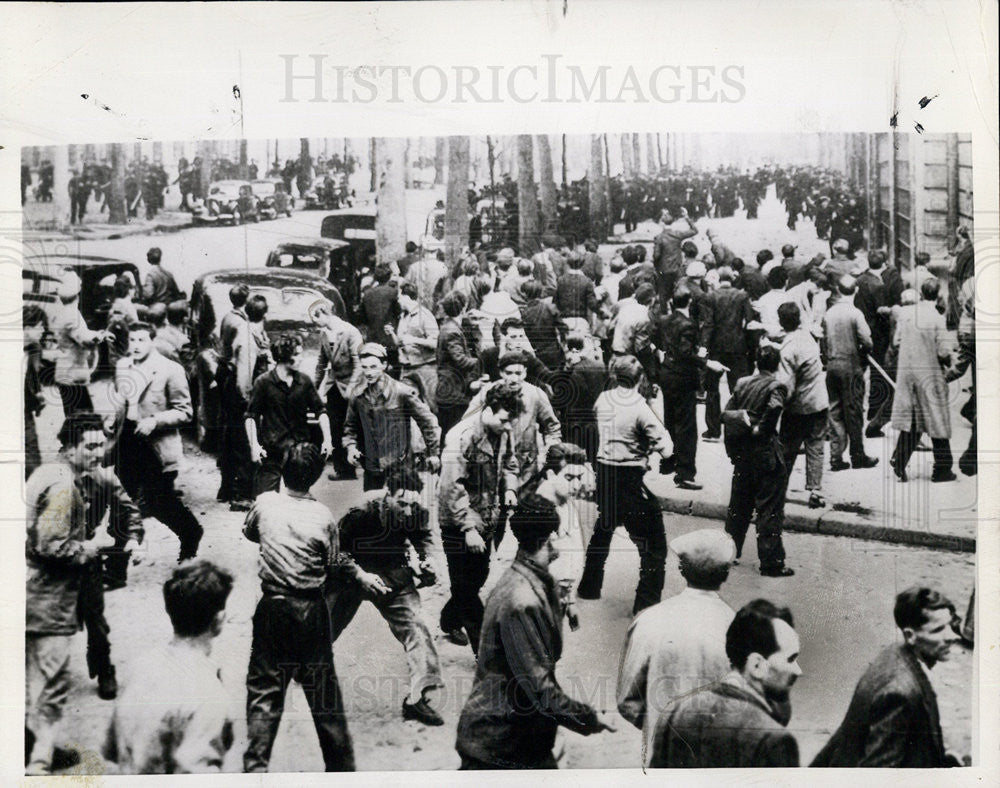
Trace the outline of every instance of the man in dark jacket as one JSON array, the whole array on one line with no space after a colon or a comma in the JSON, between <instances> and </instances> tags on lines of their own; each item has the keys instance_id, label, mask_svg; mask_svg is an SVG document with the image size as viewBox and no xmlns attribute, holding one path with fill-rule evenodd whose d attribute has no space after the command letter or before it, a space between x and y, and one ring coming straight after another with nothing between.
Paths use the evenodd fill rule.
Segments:
<instances>
[{"instance_id":1,"label":"man in dark jacket","mask_svg":"<svg viewBox=\"0 0 1000 788\"><path fill-rule=\"evenodd\" d=\"M533 493L520 500L509 525L520 546L514 561L497 583L487 600L474 685L459 719L456 748L462 760L461 769L503 769L558 768L553 749L559 725L584 735L615 729L595 709L566 695L555 677L555 667L561 655L561 633L562 611L555 582L547 567L558 554L550 541L560 524L555 504Z\"/></svg>"},{"instance_id":2,"label":"man in dark jacket","mask_svg":"<svg viewBox=\"0 0 1000 788\"><path fill-rule=\"evenodd\" d=\"M772 346L764 345L758 353L758 375L740 379L726 408L728 412L744 411L742 424L734 426L727 423L726 449L734 468L730 500L727 513L725 529L733 538L740 557L753 512L757 512L757 541L761 575L779 577L794 575L794 570L785 566L785 554L781 534L786 476L786 469L783 452L776 428L783 409L786 396L786 386L775 377L780 361L780 352Z\"/></svg>"},{"instance_id":3,"label":"man in dark jacket","mask_svg":"<svg viewBox=\"0 0 1000 788\"><path fill-rule=\"evenodd\" d=\"M859 681L842 724L811 765L822 767L859 767L936 768L959 765L957 759L945 753L936 697L927 673L937 662L948 660L950 645L956 638L951 627L956 612L951 602L935 590L924 587L913 587L897 595L893 617L902 634L904 643L886 647L868 668Z\"/></svg>"},{"instance_id":4,"label":"man in dark jacket","mask_svg":"<svg viewBox=\"0 0 1000 788\"><path fill-rule=\"evenodd\" d=\"M569 257L567 261L567 270L558 278L553 303L559 311L561 318L565 321L576 319L588 321L591 314L599 312L594 283L581 271L584 260L583 256L574 252Z\"/></svg>"},{"instance_id":5,"label":"man in dark jacket","mask_svg":"<svg viewBox=\"0 0 1000 788\"><path fill-rule=\"evenodd\" d=\"M890 342L886 287L882 277L882 270L887 260L885 252L877 250L868 253L868 269L857 277L854 304L863 314L871 332L873 347L868 357L884 369L886 364L886 357ZM868 415L868 425L865 431L865 437L883 437L882 428L891 420L892 384L883 374L871 366Z\"/></svg>"},{"instance_id":6,"label":"man in dark jacket","mask_svg":"<svg viewBox=\"0 0 1000 788\"><path fill-rule=\"evenodd\" d=\"M687 222L688 227L684 229L675 229L671 226L674 220L669 210L664 209L660 219L663 229L655 239L652 262L657 276L657 292L663 304L671 297L677 279L683 274L684 260L681 245L687 239L697 235L697 227L685 208L680 208L680 218Z\"/></svg>"},{"instance_id":7,"label":"man in dark jacket","mask_svg":"<svg viewBox=\"0 0 1000 788\"><path fill-rule=\"evenodd\" d=\"M796 767L800 764L796 739L785 728L791 711L788 701L790 688L802 671L798 664L799 643L790 611L761 598L747 604L737 612L726 634L725 650L734 669L726 678L680 699L654 732L650 765L655 768L715 768Z\"/></svg>"},{"instance_id":8,"label":"man in dark jacket","mask_svg":"<svg viewBox=\"0 0 1000 788\"><path fill-rule=\"evenodd\" d=\"M542 286L533 280L524 283L522 289L526 302L521 311L525 334L539 360L550 369L557 369L562 365L563 353L559 338L560 334L560 312L552 303L542 300Z\"/></svg>"},{"instance_id":9,"label":"man in dark jacket","mask_svg":"<svg viewBox=\"0 0 1000 788\"><path fill-rule=\"evenodd\" d=\"M362 331L367 341L376 342L387 347L395 347L385 329L386 324L395 326L399 318L398 291L397 285L391 281L392 272L389 266L381 264L375 267L373 274L376 284L362 295L360 309L360 318L363 324Z\"/></svg>"},{"instance_id":10,"label":"man in dark jacket","mask_svg":"<svg viewBox=\"0 0 1000 788\"><path fill-rule=\"evenodd\" d=\"M466 307L466 299L460 292L449 292L440 304L445 318L440 326L437 347L438 381L435 394L438 410L437 415L442 438L461 420L471 398L469 385L476 377L480 366L477 358L470 350L469 343L461 323Z\"/></svg>"},{"instance_id":11,"label":"man in dark jacket","mask_svg":"<svg viewBox=\"0 0 1000 788\"><path fill-rule=\"evenodd\" d=\"M385 481L385 469L393 463L412 456L411 421L415 421L424 441L429 469L433 472L439 469L440 430L432 412L413 387L392 378L387 374L387 349L378 343L366 343L359 352L362 381L349 398L342 439L348 462L356 465L364 458L364 486L365 491L383 488Z\"/></svg>"},{"instance_id":12,"label":"man in dark jacket","mask_svg":"<svg viewBox=\"0 0 1000 788\"><path fill-rule=\"evenodd\" d=\"M147 251L147 260L150 265L146 280L143 286L143 300L145 304L150 305L157 303L168 305L178 300L182 300L184 296L178 287L172 274L161 266L162 254L160 248L154 247Z\"/></svg>"},{"instance_id":13,"label":"man in dark jacket","mask_svg":"<svg viewBox=\"0 0 1000 788\"><path fill-rule=\"evenodd\" d=\"M730 267L718 268L719 287L700 303L700 325L701 345L707 349L708 357L717 361L727 369L727 379L730 392L734 391L737 381L750 372L748 354L746 325L754 319L753 310L747 293L734 287L734 272ZM706 402L706 431L702 436L708 440L717 440L721 434L721 396L718 390L722 372L708 372L705 376Z\"/></svg>"},{"instance_id":14,"label":"man in dark jacket","mask_svg":"<svg viewBox=\"0 0 1000 788\"><path fill-rule=\"evenodd\" d=\"M588 460L592 464L596 462L599 438L594 407L597 399L604 390L608 380L607 370L602 362L585 355L583 337L571 334L566 341L566 363L564 369L554 375L552 382L552 403L561 423L563 440L581 447L586 451Z\"/></svg>"}]
</instances>

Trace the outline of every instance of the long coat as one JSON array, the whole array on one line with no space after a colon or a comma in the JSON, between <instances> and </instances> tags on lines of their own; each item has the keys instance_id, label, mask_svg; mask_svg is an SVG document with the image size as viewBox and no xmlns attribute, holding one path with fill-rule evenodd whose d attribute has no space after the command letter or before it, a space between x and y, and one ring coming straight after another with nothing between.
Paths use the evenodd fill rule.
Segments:
<instances>
[{"instance_id":1,"label":"long coat","mask_svg":"<svg viewBox=\"0 0 1000 788\"><path fill-rule=\"evenodd\" d=\"M943 744L937 702L933 688L910 648L902 644L884 648L859 681L842 724L811 765L815 767L852 767L938 768L948 765Z\"/></svg>"},{"instance_id":2,"label":"long coat","mask_svg":"<svg viewBox=\"0 0 1000 788\"><path fill-rule=\"evenodd\" d=\"M946 439L951 437L950 412L947 387L941 365L950 366L953 342L946 328L945 317L938 313L933 302L923 301L915 305L901 308L892 346L898 350L898 368L892 412L892 423L897 430L927 432L931 438Z\"/></svg>"}]
</instances>

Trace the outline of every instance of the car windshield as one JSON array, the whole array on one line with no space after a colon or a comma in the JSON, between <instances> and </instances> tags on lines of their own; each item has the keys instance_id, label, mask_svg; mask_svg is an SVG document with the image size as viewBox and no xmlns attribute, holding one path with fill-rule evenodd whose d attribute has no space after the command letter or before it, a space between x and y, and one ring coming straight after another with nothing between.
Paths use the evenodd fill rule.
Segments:
<instances>
[{"instance_id":1,"label":"car windshield","mask_svg":"<svg viewBox=\"0 0 1000 788\"><path fill-rule=\"evenodd\" d=\"M210 195L218 197L239 197L240 187L236 184L215 184L210 189Z\"/></svg>"},{"instance_id":2,"label":"car windshield","mask_svg":"<svg viewBox=\"0 0 1000 788\"><path fill-rule=\"evenodd\" d=\"M278 263L278 267L313 270L319 270L325 259L325 255L322 251L300 250L281 250L277 255Z\"/></svg>"},{"instance_id":3,"label":"car windshield","mask_svg":"<svg viewBox=\"0 0 1000 788\"><path fill-rule=\"evenodd\" d=\"M275 184L270 182L260 182L252 184L253 193L260 196L273 196L276 190Z\"/></svg>"}]
</instances>

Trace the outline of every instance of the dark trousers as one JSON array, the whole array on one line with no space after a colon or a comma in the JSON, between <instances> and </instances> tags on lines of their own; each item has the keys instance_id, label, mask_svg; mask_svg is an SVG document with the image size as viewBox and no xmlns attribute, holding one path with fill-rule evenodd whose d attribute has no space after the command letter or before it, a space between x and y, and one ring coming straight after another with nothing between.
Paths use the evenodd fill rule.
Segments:
<instances>
[{"instance_id":1,"label":"dark trousers","mask_svg":"<svg viewBox=\"0 0 1000 788\"><path fill-rule=\"evenodd\" d=\"M620 524L625 527L640 556L640 567L633 614L659 602L664 582L667 545L661 510L658 501L645 485L643 479L646 469L640 466L615 466L598 462L595 470L597 502L599 512L587 550L580 588L586 596L597 596L603 584L604 570L614 532Z\"/></svg>"},{"instance_id":2,"label":"dark trousers","mask_svg":"<svg viewBox=\"0 0 1000 788\"><path fill-rule=\"evenodd\" d=\"M920 442L923 433L917 430L915 420L912 420L910 431L900 431L893 455L893 464L897 470L905 469L910 459ZM933 455L934 459L933 474L937 475L951 471L953 463L953 458L948 438L932 438Z\"/></svg>"},{"instance_id":3,"label":"dark trousers","mask_svg":"<svg viewBox=\"0 0 1000 788\"><path fill-rule=\"evenodd\" d=\"M76 384L70 385L58 384L58 388L63 407L64 417L68 418L72 414L76 412L87 411L93 411L93 404L86 384Z\"/></svg>"},{"instance_id":4,"label":"dark trousers","mask_svg":"<svg viewBox=\"0 0 1000 788\"><path fill-rule=\"evenodd\" d=\"M464 629L474 653L478 653L484 610L479 594L488 577L490 568L491 539L484 537L486 548L484 552L476 554L469 551L462 531L452 528L441 528L442 546L446 557L451 593L440 614L440 628L446 632L458 629Z\"/></svg>"},{"instance_id":5,"label":"dark trousers","mask_svg":"<svg viewBox=\"0 0 1000 788\"><path fill-rule=\"evenodd\" d=\"M252 646L247 678L247 707L248 747L244 755L244 772L266 772L281 718L288 685L293 679L301 685L310 708L320 744L326 771L354 771L353 748L345 716L343 700L334 667L329 611L322 595L318 590L314 596L294 597L265 594L258 603L253 620Z\"/></svg>"},{"instance_id":6,"label":"dark trousers","mask_svg":"<svg viewBox=\"0 0 1000 788\"><path fill-rule=\"evenodd\" d=\"M787 474L781 450L776 442L749 450L735 458L730 500L727 513L725 529L735 542L738 556L742 554L742 550L754 511L757 512L757 543L761 569L784 565L785 553L781 536L785 488L787 483Z\"/></svg>"},{"instance_id":7,"label":"dark trousers","mask_svg":"<svg viewBox=\"0 0 1000 788\"><path fill-rule=\"evenodd\" d=\"M329 419L334 448L331 457L332 463L337 474L342 475L350 475L355 472L354 468L348 463L346 451L341 442L348 408L348 402L341 394L335 382L327 393L326 409Z\"/></svg>"},{"instance_id":8,"label":"dark trousers","mask_svg":"<svg viewBox=\"0 0 1000 788\"><path fill-rule=\"evenodd\" d=\"M232 389L223 397L221 443L218 462L221 480L218 498L222 501L247 501L253 498L254 476L254 468L250 455L250 447L246 432L244 416L247 403L232 383Z\"/></svg>"},{"instance_id":9,"label":"dark trousers","mask_svg":"<svg viewBox=\"0 0 1000 788\"><path fill-rule=\"evenodd\" d=\"M669 377L660 383L663 394L664 423L672 439L677 479L693 481L696 475L697 423L696 417L698 381L688 381Z\"/></svg>"},{"instance_id":10,"label":"dark trousers","mask_svg":"<svg viewBox=\"0 0 1000 788\"><path fill-rule=\"evenodd\" d=\"M441 440L443 445L444 439L450 429L456 425L461 419L468 407L468 403L451 404L438 401L438 420L441 431Z\"/></svg>"},{"instance_id":11,"label":"dark trousers","mask_svg":"<svg viewBox=\"0 0 1000 788\"><path fill-rule=\"evenodd\" d=\"M365 469L363 473L363 491L379 490L385 487L386 481L386 475L383 471L375 470Z\"/></svg>"},{"instance_id":12,"label":"dark trousers","mask_svg":"<svg viewBox=\"0 0 1000 788\"><path fill-rule=\"evenodd\" d=\"M870 370L868 412L868 420L871 425L880 428L888 424L891 419L891 415L894 390L889 380L872 366ZM880 365L884 367L883 360L879 360Z\"/></svg>"},{"instance_id":13,"label":"dark trousers","mask_svg":"<svg viewBox=\"0 0 1000 788\"><path fill-rule=\"evenodd\" d=\"M100 556L87 564L81 573L78 603L78 615L87 632L87 646L86 657L89 674L92 678L109 671L113 668L111 660L111 650L109 638L110 628L104 614L105 608L101 561Z\"/></svg>"},{"instance_id":14,"label":"dark trousers","mask_svg":"<svg viewBox=\"0 0 1000 788\"><path fill-rule=\"evenodd\" d=\"M182 500L180 494L174 487L177 471L163 471L162 464L155 450L146 438L136 435L134 423L127 421L122 429L115 460L116 473L129 496L140 505L144 515L154 516L178 536L180 543L180 560L195 557L203 532L202 527Z\"/></svg>"},{"instance_id":15,"label":"dark trousers","mask_svg":"<svg viewBox=\"0 0 1000 788\"><path fill-rule=\"evenodd\" d=\"M25 410L24 417L24 442L25 464L25 479L29 478L31 474L41 463L41 456L34 416L29 412Z\"/></svg>"},{"instance_id":16,"label":"dark trousers","mask_svg":"<svg viewBox=\"0 0 1000 788\"><path fill-rule=\"evenodd\" d=\"M829 420L833 433L831 443L831 462L843 460L843 452L849 446L851 460L855 462L860 461L865 455L863 440L863 414L864 380L863 373L860 369L832 364L828 367L826 381L830 403Z\"/></svg>"},{"instance_id":17,"label":"dark trousers","mask_svg":"<svg viewBox=\"0 0 1000 788\"><path fill-rule=\"evenodd\" d=\"M711 437L720 437L722 432L721 425L721 398L719 386L723 373L706 369L704 374L705 388L705 409L706 431ZM730 369L726 376L730 394L734 391L737 381L749 373L748 357L742 353L721 353L712 356Z\"/></svg>"},{"instance_id":18,"label":"dark trousers","mask_svg":"<svg viewBox=\"0 0 1000 788\"><path fill-rule=\"evenodd\" d=\"M254 481L253 490L254 498L264 492L280 490L281 476L281 470L283 465L286 450L284 446L263 447L266 455L258 464L254 465Z\"/></svg>"},{"instance_id":19,"label":"dark trousers","mask_svg":"<svg viewBox=\"0 0 1000 788\"><path fill-rule=\"evenodd\" d=\"M655 275L655 285L657 294L661 304L669 303L680 275L680 269L673 269L663 272L657 271Z\"/></svg>"}]
</instances>

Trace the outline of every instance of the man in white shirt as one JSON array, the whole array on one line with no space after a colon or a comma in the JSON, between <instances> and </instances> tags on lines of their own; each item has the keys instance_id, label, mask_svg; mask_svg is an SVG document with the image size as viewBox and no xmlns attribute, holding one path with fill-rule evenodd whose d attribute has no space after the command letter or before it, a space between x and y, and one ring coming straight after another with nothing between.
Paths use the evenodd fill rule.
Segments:
<instances>
[{"instance_id":1,"label":"man in white shirt","mask_svg":"<svg viewBox=\"0 0 1000 788\"><path fill-rule=\"evenodd\" d=\"M627 632L618 679L618 708L623 717L643 731L643 765L649 765L653 741L668 711L677 700L724 677L730 669L725 649L726 633L736 612L719 597L718 590L728 577L735 554L735 544L725 532L717 529L701 529L673 539L670 547L678 554L680 572L688 586L680 593L649 608L636 617Z\"/></svg>"}]
</instances>

